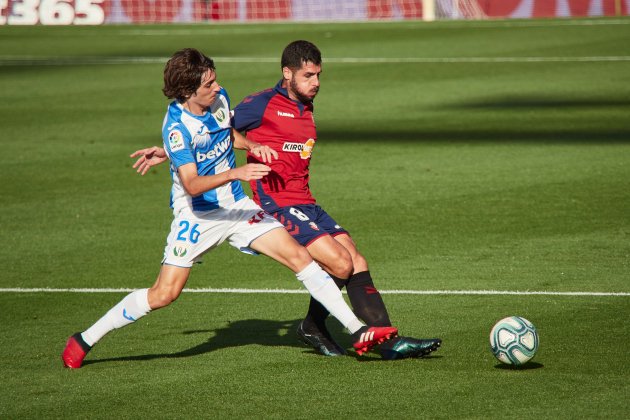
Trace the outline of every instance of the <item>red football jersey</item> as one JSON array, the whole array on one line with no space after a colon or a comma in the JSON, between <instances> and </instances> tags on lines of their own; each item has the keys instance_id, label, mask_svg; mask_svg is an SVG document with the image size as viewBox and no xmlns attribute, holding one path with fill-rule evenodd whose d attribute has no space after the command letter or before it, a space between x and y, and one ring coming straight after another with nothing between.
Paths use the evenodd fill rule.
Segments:
<instances>
[{"instance_id":1,"label":"red football jersey","mask_svg":"<svg viewBox=\"0 0 630 420\"><path fill-rule=\"evenodd\" d=\"M255 202L266 207L275 204L280 207L301 204L312 204L316 202L309 189L309 167L312 150L316 142L316 128L313 116L313 103L306 104L290 99L286 89L282 87L282 79L275 87L246 97L234 110L233 127L240 132L247 132L247 138L258 143L268 146L278 152L279 158L268 165L273 170L261 180L250 182ZM251 163L263 163L248 152L247 161Z\"/></svg>"}]
</instances>

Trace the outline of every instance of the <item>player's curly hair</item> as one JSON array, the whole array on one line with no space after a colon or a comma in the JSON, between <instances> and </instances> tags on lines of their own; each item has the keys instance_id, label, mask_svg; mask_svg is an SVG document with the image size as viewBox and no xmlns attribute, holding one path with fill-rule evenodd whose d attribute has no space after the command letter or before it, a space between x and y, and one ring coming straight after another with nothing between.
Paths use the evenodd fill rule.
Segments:
<instances>
[{"instance_id":1,"label":"player's curly hair","mask_svg":"<svg viewBox=\"0 0 630 420\"><path fill-rule=\"evenodd\" d=\"M183 103L198 89L201 84L203 75L209 70L215 70L215 66L213 60L194 48L185 48L174 53L172 57L167 61L164 71L164 86L162 90L165 96L171 99L177 99L178 102Z\"/></svg>"},{"instance_id":2,"label":"player's curly hair","mask_svg":"<svg viewBox=\"0 0 630 420\"><path fill-rule=\"evenodd\" d=\"M281 61L281 68L287 67L292 70L300 69L302 65L310 62L316 65L320 65L322 63L321 52L313 43L303 40L292 41L289 45L287 45L283 51Z\"/></svg>"}]
</instances>

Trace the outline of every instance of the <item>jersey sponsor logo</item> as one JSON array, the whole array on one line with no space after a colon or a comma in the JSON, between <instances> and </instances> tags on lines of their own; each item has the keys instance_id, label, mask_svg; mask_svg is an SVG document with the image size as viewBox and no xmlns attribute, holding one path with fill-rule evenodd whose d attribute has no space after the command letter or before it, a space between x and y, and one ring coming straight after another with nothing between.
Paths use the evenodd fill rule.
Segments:
<instances>
[{"instance_id":1,"label":"jersey sponsor logo","mask_svg":"<svg viewBox=\"0 0 630 420\"><path fill-rule=\"evenodd\" d=\"M184 141L182 133L178 130L174 130L169 133L168 137L169 147L172 152L176 152L184 149Z\"/></svg>"},{"instance_id":2,"label":"jersey sponsor logo","mask_svg":"<svg viewBox=\"0 0 630 420\"><path fill-rule=\"evenodd\" d=\"M205 153L198 151L196 153L196 162L200 163L210 159L214 159L219 157L229 150L230 146L230 138L227 138L215 145L215 147L209 151Z\"/></svg>"},{"instance_id":3,"label":"jersey sponsor logo","mask_svg":"<svg viewBox=\"0 0 630 420\"><path fill-rule=\"evenodd\" d=\"M277 111L277 115L281 117L284 117L295 118L295 115L293 113L289 113L280 111Z\"/></svg>"},{"instance_id":4,"label":"jersey sponsor logo","mask_svg":"<svg viewBox=\"0 0 630 420\"><path fill-rule=\"evenodd\" d=\"M300 153L301 159L308 159L311 157L313 146L314 148L315 140L313 139L309 139L304 143L299 143L285 142L282 147L282 151L287 152L295 152Z\"/></svg>"},{"instance_id":5,"label":"jersey sponsor logo","mask_svg":"<svg viewBox=\"0 0 630 420\"><path fill-rule=\"evenodd\" d=\"M300 155L302 159L308 159L311 157L313 146L314 148L315 140L313 139L308 139L306 143L304 144L304 148L301 152Z\"/></svg>"},{"instance_id":6,"label":"jersey sponsor logo","mask_svg":"<svg viewBox=\"0 0 630 420\"><path fill-rule=\"evenodd\" d=\"M285 142L282 147L282 151L289 152L301 152L304 148L304 144L300 143L295 143Z\"/></svg>"}]
</instances>

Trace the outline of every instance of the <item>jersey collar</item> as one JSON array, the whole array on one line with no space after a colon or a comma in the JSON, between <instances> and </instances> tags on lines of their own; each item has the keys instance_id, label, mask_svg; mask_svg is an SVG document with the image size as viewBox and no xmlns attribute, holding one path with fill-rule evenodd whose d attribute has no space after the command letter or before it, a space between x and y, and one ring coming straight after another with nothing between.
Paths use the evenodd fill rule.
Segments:
<instances>
[{"instance_id":1,"label":"jersey collar","mask_svg":"<svg viewBox=\"0 0 630 420\"><path fill-rule=\"evenodd\" d=\"M311 101L310 103L306 105L300 101L296 101L290 98L288 94L288 92L286 88L282 87L283 79L280 79L279 81L274 88L274 92L275 91L296 104L300 112L300 114L303 114L305 108L308 107L312 112L313 108L313 104Z\"/></svg>"}]
</instances>

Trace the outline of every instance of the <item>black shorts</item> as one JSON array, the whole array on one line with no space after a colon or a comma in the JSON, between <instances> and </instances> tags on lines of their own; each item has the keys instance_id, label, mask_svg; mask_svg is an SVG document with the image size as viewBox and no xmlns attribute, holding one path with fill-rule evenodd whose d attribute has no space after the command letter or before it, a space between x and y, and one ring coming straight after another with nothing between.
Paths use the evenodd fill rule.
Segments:
<instances>
[{"instance_id":1,"label":"black shorts","mask_svg":"<svg viewBox=\"0 0 630 420\"><path fill-rule=\"evenodd\" d=\"M348 232L344 229L318 205L314 204L307 204L305 205L299 205L283 207L263 208L285 226L285 228L300 245L307 246L320 237L326 235L334 236Z\"/></svg>"}]
</instances>

